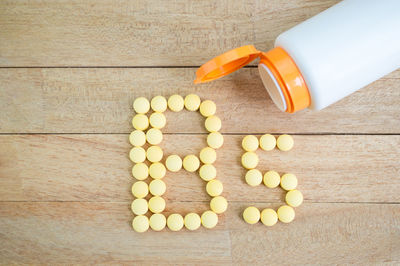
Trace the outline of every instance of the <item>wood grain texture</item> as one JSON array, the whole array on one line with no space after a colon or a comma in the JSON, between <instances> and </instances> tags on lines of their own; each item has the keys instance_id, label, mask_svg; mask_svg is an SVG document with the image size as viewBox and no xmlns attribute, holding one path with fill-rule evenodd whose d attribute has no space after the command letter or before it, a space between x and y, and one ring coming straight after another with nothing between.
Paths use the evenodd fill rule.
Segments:
<instances>
[{"instance_id":1,"label":"wood grain texture","mask_svg":"<svg viewBox=\"0 0 400 266\"><path fill-rule=\"evenodd\" d=\"M274 40L281 32L335 4L339 0L208 0L204 1L88 0L5 0L0 2L0 264L123 264L150 265L154 264L227 265L361 264L400 264L400 69L320 112L305 111L290 115L280 112L270 100L254 67L245 68L215 82L193 86L196 68L216 55L242 45L253 44L262 52L272 48ZM173 233L168 230L138 234L132 230L130 205L133 199L130 190L134 181L130 172L128 135L131 131L132 103L135 97L197 93L204 99L215 100L222 121L225 144L218 152L217 170L230 206L215 229ZM283 203L284 191L262 187L251 188L243 182L245 171L240 164L242 134L294 133L295 147L291 152L258 152L261 161L258 169L295 173L299 179L299 189L304 193L305 203L296 209L296 220L289 225L279 224L268 229L261 224L251 226L244 223L240 215L247 206L278 208ZM182 156L199 151L205 144L206 134L200 114L185 111L174 115L168 111L163 146L166 155L176 153ZM209 198L205 191L205 184L197 175L181 172L166 175L166 214L196 212L201 213L209 208Z\"/></svg>"},{"instance_id":2,"label":"wood grain texture","mask_svg":"<svg viewBox=\"0 0 400 266\"><path fill-rule=\"evenodd\" d=\"M130 189L135 179L129 174L133 164L128 158L130 147L126 135L20 135L18 136L0 136L0 200L7 201L104 201L111 202L130 201L132 197ZM296 146L289 152L282 152L278 150L267 152L259 150L260 163L258 168L263 172L275 170L281 173L291 172L297 175L299 180L299 188L304 194L306 202L400 202L400 169L399 165L400 151L400 136L312 136L294 136ZM282 189L268 189L264 186L253 188L244 183L245 170L240 164L240 158L243 152L240 145L243 136L225 135L224 147L218 150L218 159L215 165L218 172L218 178L224 183L224 195L231 201L258 201L281 202L284 196ZM164 180L167 184L166 200L172 202L177 200L192 202L208 201L209 197L205 191L205 183L196 174L188 173L182 170L178 173L168 173ZM197 154L206 144L205 135L174 135L164 135L163 147L165 155L177 154L182 157L192 153Z\"/></svg>"},{"instance_id":3,"label":"wood grain texture","mask_svg":"<svg viewBox=\"0 0 400 266\"><path fill-rule=\"evenodd\" d=\"M4 264L15 263L100 263L171 264L243 264L260 265L271 264L275 265L312 264L353 264L400 263L400 205L316 203L305 204L296 209L296 218L293 223L286 225L279 223L272 228L267 228L261 224L253 225L246 224L239 215L251 202L231 202L227 213L220 215L220 223L212 230L200 229L194 232L183 230L179 232L172 232L165 229L161 232L135 233L131 228L130 223L133 217L129 209L129 203L80 203L76 202L26 203L0 202L0 256ZM173 212L186 213L186 202L175 202L168 207L166 214ZM256 203L257 208L276 207L276 204ZM206 208L200 203L197 209Z\"/></svg>"},{"instance_id":4,"label":"wood grain texture","mask_svg":"<svg viewBox=\"0 0 400 266\"><path fill-rule=\"evenodd\" d=\"M263 133L267 132L314 133L400 133L399 107L400 103L400 71L397 71L321 111L304 111L293 114L283 113L273 104L262 84L257 69L247 68L218 81L196 86L192 84L195 70L190 68L154 69L84 69L0 69L0 107L0 132L5 133L129 133L131 129L131 120L133 115L132 104L135 97L144 96L149 98L159 95L169 96L177 93L183 95L196 92L204 99L211 99L216 102L218 109L217 113L223 121L222 133ZM186 111L175 114L168 112L167 119L173 119L174 123L169 123L163 132L176 133L204 133L205 129L198 113L192 114Z\"/></svg>"},{"instance_id":5,"label":"wood grain texture","mask_svg":"<svg viewBox=\"0 0 400 266\"><path fill-rule=\"evenodd\" d=\"M0 2L0 66L187 66L200 65L224 51L247 44L255 44L258 49L265 51L272 48L274 39L283 31L316 14L338 2L338 0L321 0L317 1L297 0L283 2L279 0L252 0L248 1L210 0L200 2L195 0L161 1L120 0L56 1L47 0L19 1L8 0Z\"/></svg>"}]
</instances>

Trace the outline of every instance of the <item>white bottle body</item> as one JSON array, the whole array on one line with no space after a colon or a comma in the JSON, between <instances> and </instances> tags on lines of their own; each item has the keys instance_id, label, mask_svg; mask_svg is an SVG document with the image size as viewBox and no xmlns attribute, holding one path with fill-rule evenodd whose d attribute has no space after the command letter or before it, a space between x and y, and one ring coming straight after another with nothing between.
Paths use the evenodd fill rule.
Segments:
<instances>
[{"instance_id":1,"label":"white bottle body","mask_svg":"<svg viewBox=\"0 0 400 266\"><path fill-rule=\"evenodd\" d=\"M400 67L400 0L345 0L292 28L278 36L275 43L275 47L282 47L294 61L302 74L310 94L311 100L310 109L319 110L343 98Z\"/></svg>"}]
</instances>

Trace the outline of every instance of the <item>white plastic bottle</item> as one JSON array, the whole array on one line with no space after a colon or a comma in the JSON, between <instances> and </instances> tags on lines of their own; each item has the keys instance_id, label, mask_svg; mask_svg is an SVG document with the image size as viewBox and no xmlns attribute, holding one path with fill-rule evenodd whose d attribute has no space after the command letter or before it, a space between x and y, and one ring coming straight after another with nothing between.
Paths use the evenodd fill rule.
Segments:
<instances>
[{"instance_id":1,"label":"white plastic bottle","mask_svg":"<svg viewBox=\"0 0 400 266\"><path fill-rule=\"evenodd\" d=\"M217 57L202 66L197 72L197 78L195 82L206 82L228 74L260 57L259 71L264 84L275 104L282 110L291 113L306 108L319 110L339 100L400 67L400 0L345 0L279 35L275 43L275 48L265 53L259 52L252 46L246 46L235 49Z\"/></svg>"}]
</instances>

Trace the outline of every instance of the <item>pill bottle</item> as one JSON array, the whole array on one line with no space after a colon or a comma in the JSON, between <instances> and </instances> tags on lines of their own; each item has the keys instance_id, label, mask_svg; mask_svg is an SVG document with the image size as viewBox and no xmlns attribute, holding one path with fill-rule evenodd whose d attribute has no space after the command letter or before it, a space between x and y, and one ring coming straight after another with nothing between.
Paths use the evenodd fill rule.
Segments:
<instances>
[{"instance_id":1,"label":"pill bottle","mask_svg":"<svg viewBox=\"0 0 400 266\"><path fill-rule=\"evenodd\" d=\"M307 108L314 110L320 110L352 93L400 67L400 0L344 0L323 12L280 34L277 38L273 49L267 52L261 52L251 45L240 47L227 52L211 60L203 65L197 70L195 83L208 82L229 74L260 57L258 67L260 76L265 87L273 101L282 111L292 113Z\"/></svg>"}]
</instances>

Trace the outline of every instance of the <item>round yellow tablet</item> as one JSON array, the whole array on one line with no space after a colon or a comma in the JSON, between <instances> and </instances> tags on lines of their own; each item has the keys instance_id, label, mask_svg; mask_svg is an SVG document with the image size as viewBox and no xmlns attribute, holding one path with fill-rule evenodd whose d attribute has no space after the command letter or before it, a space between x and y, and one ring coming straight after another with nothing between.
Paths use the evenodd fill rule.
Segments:
<instances>
[{"instance_id":1,"label":"round yellow tablet","mask_svg":"<svg viewBox=\"0 0 400 266\"><path fill-rule=\"evenodd\" d=\"M223 192L223 185L219 180L213 179L208 182L206 186L206 190L209 195L213 197L218 196Z\"/></svg>"},{"instance_id":2,"label":"round yellow tablet","mask_svg":"<svg viewBox=\"0 0 400 266\"><path fill-rule=\"evenodd\" d=\"M140 198L138 198L134 200L131 205L132 212L136 215L141 215L145 214L148 210L148 204L146 199Z\"/></svg>"},{"instance_id":3,"label":"round yellow tablet","mask_svg":"<svg viewBox=\"0 0 400 266\"><path fill-rule=\"evenodd\" d=\"M149 185L149 190L152 195L157 196L161 196L165 193L166 189L166 185L163 181L159 179L154 179L156 180L151 181Z\"/></svg>"},{"instance_id":4,"label":"round yellow tablet","mask_svg":"<svg viewBox=\"0 0 400 266\"><path fill-rule=\"evenodd\" d=\"M162 157L163 157L163 153L162 149L158 146L150 146L147 150L146 154L147 158L150 162L157 162L161 161Z\"/></svg>"},{"instance_id":5,"label":"round yellow tablet","mask_svg":"<svg viewBox=\"0 0 400 266\"><path fill-rule=\"evenodd\" d=\"M157 145L161 143L163 138L163 134L162 133L159 129L153 128L152 128L147 131L146 136L147 142L152 145Z\"/></svg>"},{"instance_id":6,"label":"round yellow tablet","mask_svg":"<svg viewBox=\"0 0 400 266\"><path fill-rule=\"evenodd\" d=\"M154 162L156 163L152 163L149 168L149 174L152 178L156 179L160 179L164 177L166 173L166 169L164 165L163 164L159 162Z\"/></svg>"},{"instance_id":7,"label":"round yellow tablet","mask_svg":"<svg viewBox=\"0 0 400 266\"><path fill-rule=\"evenodd\" d=\"M293 174L291 174L287 173L289 174L284 174L281 178L280 184L283 189L288 190L286 191L292 190L296 188L298 183L296 176Z\"/></svg>"},{"instance_id":8,"label":"round yellow tablet","mask_svg":"<svg viewBox=\"0 0 400 266\"><path fill-rule=\"evenodd\" d=\"M201 220L200 216L196 213L190 213L186 215L184 219L184 224L187 229L193 231L193 230L197 230L200 226L201 224Z\"/></svg>"},{"instance_id":9,"label":"round yellow tablet","mask_svg":"<svg viewBox=\"0 0 400 266\"><path fill-rule=\"evenodd\" d=\"M270 151L274 149L276 145L276 139L273 135L269 134L266 134L260 137L260 146L263 150L268 151Z\"/></svg>"},{"instance_id":10,"label":"round yellow tablet","mask_svg":"<svg viewBox=\"0 0 400 266\"><path fill-rule=\"evenodd\" d=\"M143 114L138 114L133 117L132 122L133 127L138 130L145 130L147 129L149 125L149 121L147 116Z\"/></svg>"},{"instance_id":11,"label":"round yellow tablet","mask_svg":"<svg viewBox=\"0 0 400 266\"><path fill-rule=\"evenodd\" d=\"M186 96L184 102L185 108L190 111L194 111L198 110L198 109L200 105L201 101L199 96L194 94L190 94Z\"/></svg>"},{"instance_id":12,"label":"round yellow tablet","mask_svg":"<svg viewBox=\"0 0 400 266\"><path fill-rule=\"evenodd\" d=\"M132 145L137 147L142 146L144 145L146 141L146 137L144 132L140 130L136 130L132 132L131 132L129 136L129 140Z\"/></svg>"},{"instance_id":13,"label":"round yellow tablet","mask_svg":"<svg viewBox=\"0 0 400 266\"><path fill-rule=\"evenodd\" d=\"M205 120L205 128L210 132L216 132L220 130L222 125L220 118L214 115L210 116Z\"/></svg>"},{"instance_id":14,"label":"round yellow tablet","mask_svg":"<svg viewBox=\"0 0 400 266\"><path fill-rule=\"evenodd\" d=\"M259 143L258 138L256 136L252 135L247 135L249 136L245 136L242 141L242 146L244 150L249 151L256 151L258 149Z\"/></svg>"},{"instance_id":15,"label":"round yellow tablet","mask_svg":"<svg viewBox=\"0 0 400 266\"><path fill-rule=\"evenodd\" d=\"M279 186L280 182L280 175L275 171L269 171L264 174L263 181L266 187L267 186L269 188L274 188L278 186Z\"/></svg>"},{"instance_id":16,"label":"round yellow tablet","mask_svg":"<svg viewBox=\"0 0 400 266\"><path fill-rule=\"evenodd\" d=\"M159 213L163 211L165 209L165 205L166 205L165 201L162 197L158 196L154 196L149 200L148 205L148 207L151 212L155 213Z\"/></svg>"},{"instance_id":17,"label":"round yellow tablet","mask_svg":"<svg viewBox=\"0 0 400 266\"><path fill-rule=\"evenodd\" d=\"M144 162L145 158L146 158L146 154L145 150L141 147L133 147L130 151L129 156L130 160L135 163L139 163Z\"/></svg>"},{"instance_id":18,"label":"round yellow tablet","mask_svg":"<svg viewBox=\"0 0 400 266\"><path fill-rule=\"evenodd\" d=\"M147 196L149 191L147 183L146 183L142 181L136 181L132 186L132 194L137 198L143 198Z\"/></svg>"},{"instance_id":19,"label":"round yellow tablet","mask_svg":"<svg viewBox=\"0 0 400 266\"><path fill-rule=\"evenodd\" d=\"M213 149L209 147L205 147L200 151L200 155L199 156L201 161L205 164L211 164L215 162L217 157L216 151Z\"/></svg>"},{"instance_id":20,"label":"round yellow tablet","mask_svg":"<svg viewBox=\"0 0 400 266\"><path fill-rule=\"evenodd\" d=\"M205 164L200 167L199 172L200 177L205 181L209 181L215 178L217 173L216 170L216 168L211 164Z\"/></svg>"},{"instance_id":21,"label":"round yellow tablet","mask_svg":"<svg viewBox=\"0 0 400 266\"><path fill-rule=\"evenodd\" d=\"M178 95L173 95L169 97L168 102L168 106L171 111L178 112L182 110L183 110L184 106L184 100L182 96Z\"/></svg>"},{"instance_id":22,"label":"round yellow tablet","mask_svg":"<svg viewBox=\"0 0 400 266\"><path fill-rule=\"evenodd\" d=\"M282 151L288 151L292 149L294 145L294 141L292 137L289 135L284 134L284 135L279 136L277 140L277 147Z\"/></svg>"},{"instance_id":23,"label":"round yellow tablet","mask_svg":"<svg viewBox=\"0 0 400 266\"><path fill-rule=\"evenodd\" d=\"M210 207L212 211L218 214L220 214L226 211L228 206L228 202L227 201L224 197L220 196L219 196L212 198L212 200L210 202Z\"/></svg>"},{"instance_id":24,"label":"round yellow tablet","mask_svg":"<svg viewBox=\"0 0 400 266\"><path fill-rule=\"evenodd\" d=\"M183 165L184 169L188 171L189 172L194 172L199 168L200 164L200 162L197 156L193 155L187 155L183 160Z\"/></svg>"},{"instance_id":25,"label":"round yellow tablet","mask_svg":"<svg viewBox=\"0 0 400 266\"><path fill-rule=\"evenodd\" d=\"M136 113L141 114L147 113L148 112L150 108L150 104L148 100L146 98L142 97L139 97L135 99L133 103L133 107Z\"/></svg>"},{"instance_id":26,"label":"round yellow tablet","mask_svg":"<svg viewBox=\"0 0 400 266\"><path fill-rule=\"evenodd\" d=\"M149 173L148 166L144 163L136 163L132 168L132 173L133 177L137 179L138 180L144 180L148 177Z\"/></svg>"},{"instance_id":27,"label":"round yellow tablet","mask_svg":"<svg viewBox=\"0 0 400 266\"><path fill-rule=\"evenodd\" d=\"M212 211L205 211L201 216L201 222L204 227L208 229L214 228L217 224L218 222L218 218L217 214Z\"/></svg>"},{"instance_id":28,"label":"round yellow tablet","mask_svg":"<svg viewBox=\"0 0 400 266\"><path fill-rule=\"evenodd\" d=\"M143 215L139 215L134 218L132 222L132 226L135 231L141 233L147 231L149 227L149 219L145 216Z\"/></svg>"},{"instance_id":29,"label":"round yellow tablet","mask_svg":"<svg viewBox=\"0 0 400 266\"><path fill-rule=\"evenodd\" d=\"M164 114L157 112L155 112L150 115L149 120L150 125L154 128L160 129L164 127L166 124L166 118Z\"/></svg>"},{"instance_id":30,"label":"round yellow tablet","mask_svg":"<svg viewBox=\"0 0 400 266\"><path fill-rule=\"evenodd\" d=\"M302 193L298 190L292 190L288 192L287 193L285 199L287 204L292 207L297 207L301 205L303 201L303 197Z\"/></svg>"},{"instance_id":31,"label":"round yellow tablet","mask_svg":"<svg viewBox=\"0 0 400 266\"><path fill-rule=\"evenodd\" d=\"M160 113L164 112L167 108L167 100L162 96L155 96L151 101L151 108L156 112L160 112Z\"/></svg>"},{"instance_id":32,"label":"round yellow tablet","mask_svg":"<svg viewBox=\"0 0 400 266\"><path fill-rule=\"evenodd\" d=\"M182 167L182 159L177 155L171 155L169 156L168 156L165 163L168 170L172 172L178 172Z\"/></svg>"},{"instance_id":33,"label":"round yellow tablet","mask_svg":"<svg viewBox=\"0 0 400 266\"><path fill-rule=\"evenodd\" d=\"M217 132L211 132L207 137L207 142L208 146L214 149L218 149L223 146L224 140L224 139L221 133Z\"/></svg>"},{"instance_id":34,"label":"round yellow tablet","mask_svg":"<svg viewBox=\"0 0 400 266\"><path fill-rule=\"evenodd\" d=\"M274 209L264 209L261 213L261 221L264 225L268 226L272 226L276 224L278 220L278 216Z\"/></svg>"},{"instance_id":35,"label":"round yellow tablet","mask_svg":"<svg viewBox=\"0 0 400 266\"><path fill-rule=\"evenodd\" d=\"M216 105L213 101L209 100L205 100L207 101L203 101L200 105L200 112L204 117L208 117L215 114L216 112Z\"/></svg>"},{"instance_id":36,"label":"round yellow tablet","mask_svg":"<svg viewBox=\"0 0 400 266\"><path fill-rule=\"evenodd\" d=\"M286 223L290 223L295 217L295 212L293 208L289 206L285 205L283 206L281 206L277 211L278 219L282 222Z\"/></svg>"},{"instance_id":37,"label":"round yellow tablet","mask_svg":"<svg viewBox=\"0 0 400 266\"><path fill-rule=\"evenodd\" d=\"M150 216L149 223L152 230L156 231L160 231L164 229L166 225L166 219L164 215L159 213L157 213Z\"/></svg>"},{"instance_id":38,"label":"round yellow tablet","mask_svg":"<svg viewBox=\"0 0 400 266\"><path fill-rule=\"evenodd\" d=\"M258 156L256 153L252 152L247 152L242 155L241 160L243 167L245 167L247 169L252 169L256 167L257 167L259 160Z\"/></svg>"},{"instance_id":39,"label":"round yellow tablet","mask_svg":"<svg viewBox=\"0 0 400 266\"><path fill-rule=\"evenodd\" d=\"M245 209L243 213L243 217L246 222L250 224L254 224L258 222L260 219L260 212L256 207L252 206L251 206Z\"/></svg>"},{"instance_id":40,"label":"round yellow tablet","mask_svg":"<svg viewBox=\"0 0 400 266\"><path fill-rule=\"evenodd\" d=\"M168 228L172 231L177 231L181 230L184 224L184 220L182 216L179 214L170 214L167 220L167 224Z\"/></svg>"},{"instance_id":41,"label":"round yellow tablet","mask_svg":"<svg viewBox=\"0 0 400 266\"><path fill-rule=\"evenodd\" d=\"M255 169L248 170L245 176L246 183L251 186L257 186L261 184L262 180L263 179L262 174L259 170Z\"/></svg>"}]
</instances>

